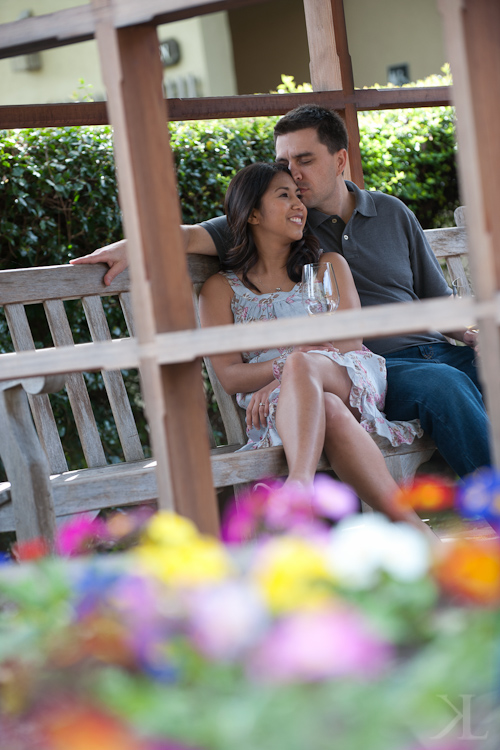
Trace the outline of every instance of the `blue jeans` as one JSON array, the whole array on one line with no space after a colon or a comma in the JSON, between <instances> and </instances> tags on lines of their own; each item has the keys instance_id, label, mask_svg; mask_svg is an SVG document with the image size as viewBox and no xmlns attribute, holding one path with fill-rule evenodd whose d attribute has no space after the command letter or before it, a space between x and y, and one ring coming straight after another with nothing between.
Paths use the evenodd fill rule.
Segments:
<instances>
[{"instance_id":1,"label":"blue jeans","mask_svg":"<svg viewBox=\"0 0 500 750\"><path fill-rule=\"evenodd\" d=\"M431 436L444 459L459 476L463 476L482 466L490 464L488 439L489 423L481 393L477 370L474 364L474 352L470 347L454 346L446 342L412 347L386 355L388 383L385 410L388 420L409 420L418 418L424 431Z\"/></svg>"}]
</instances>

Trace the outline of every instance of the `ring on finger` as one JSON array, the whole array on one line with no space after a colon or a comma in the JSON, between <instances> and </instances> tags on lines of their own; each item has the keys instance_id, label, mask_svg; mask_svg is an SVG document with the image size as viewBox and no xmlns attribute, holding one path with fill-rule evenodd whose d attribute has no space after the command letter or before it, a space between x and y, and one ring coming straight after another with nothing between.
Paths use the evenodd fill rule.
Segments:
<instances>
[{"instance_id":1,"label":"ring on finger","mask_svg":"<svg viewBox=\"0 0 500 750\"><path fill-rule=\"evenodd\" d=\"M265 406L265 403L264 402L260 402L259 405L259 407Z\"/></svg>"}]
</instances>

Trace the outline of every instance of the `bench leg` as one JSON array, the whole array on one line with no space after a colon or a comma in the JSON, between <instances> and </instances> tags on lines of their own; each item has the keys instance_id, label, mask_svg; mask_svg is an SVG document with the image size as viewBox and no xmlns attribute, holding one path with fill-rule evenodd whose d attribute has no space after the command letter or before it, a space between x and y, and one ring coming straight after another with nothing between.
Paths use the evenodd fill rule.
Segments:
<instances>
[{"instance_id":1,"label":"bench leg","mask_svg":"<svg viewBox=\"0 0 500 750\"><path fill-rule=\"evenodd\" d=\"M11 495L14 513L17 541L23 541L42 536L53 547L56 527L52 493L50 485L50 472L47 460L39 441L32 419L26 394L20 385L0 391L0 454L11 485Z\"/></svg>"}]
</instances>

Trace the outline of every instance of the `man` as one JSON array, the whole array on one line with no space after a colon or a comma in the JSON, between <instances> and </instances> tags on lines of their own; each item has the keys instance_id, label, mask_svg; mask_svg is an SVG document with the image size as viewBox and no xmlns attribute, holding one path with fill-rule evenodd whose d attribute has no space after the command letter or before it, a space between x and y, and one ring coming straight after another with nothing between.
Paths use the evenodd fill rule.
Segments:
<instances>
[{"instance_id":1,"label":"man","mask_svg":"<svg viewBox=\"0 0 500 750\"><path fill-rule=\"evenodd\" d=\"M348 261L363 306L449 295L450 291L435 257L415 216L396 198L377 192L364 191L343 178L347 157L348 136L343 120L338 114L316 105L304 105L290 112L278 121L274 130L277 161L287 165L300 189L302 199L308 210L308 227L318 238L324 250L340 252ZM488 443L488 421L474 364L475 334L468 331L454 331L447 334L466 343L465 347L453 346L438 332L387 337L366 341L367 346L387 360L388 390L385 408L388 419L405 421L419 418L425 432L432 436L442 456L460 477L490 462ZM222 259L231 245L225 216L182 229L186 252L219 255ZM105 277L106 284L127 266L124 240L72 262L106 262L111 266Z\"/></svg>"}]
</instances>

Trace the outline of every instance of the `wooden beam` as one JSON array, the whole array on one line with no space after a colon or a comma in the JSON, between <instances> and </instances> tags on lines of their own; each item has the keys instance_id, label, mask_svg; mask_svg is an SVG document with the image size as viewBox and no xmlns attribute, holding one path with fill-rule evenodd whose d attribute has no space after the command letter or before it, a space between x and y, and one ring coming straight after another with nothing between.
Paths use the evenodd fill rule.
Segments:
<instances>
[{"instance_id":1,"label":"wooden beam","mask_svg":"<svg viewBox=\"0 0 500 750\"><path fill-rule=\"evenodd\" d=\"M0 354L0 381L28 377L35 373L40 375L59 374L75 371L110 370L136 368L142 359L157 359L160 363L171 364L193 361L203 356L256 349L265 341L269 348L299 344L305 341L315 342L363 337L370 338L433 330L451 330L472 324L477 320L490 318L500 323L500 295L492 301L479 303L472 297L454 300L447 297L416 302L372 306L359 309L338 311L332 316L303 317L253 323L250 327L231 325L158 334L150 342L140 343L135 339L123 339L106 342L79 344L75 346L5 354Z\"/></svg>"},{"instance_id":2,"label":"wooden beam","mask_svg":"<svg viewBox=\"0 0 500 750\"><path fill-rule=\"evenodd\" d=\"M35 52L90 40L95 37L95 19L90 5L82 5L73 8L65 9L49 14L36 16L0 25L0 59L20 55L30 54ZM205 14L258 3L265 0L140 0L114 0L113 5L112 23L117 29L147 23L157 25Z\"/></svg>"},{"instance_id":3,"label":"wooden beam","mask_svg":"<svg viewBox=\"0 0 500 750\"><path fill-rule=\"evenodd\" d=\"M180 209L177 195L173 159L165 126L165 107L162 91L162 69L155 26L147 25L118 29L113 26L113 5L107 0L92 0L96 18L96 35L108 96L108 107L114 129L118 179L129 256L135 324L138 341L147 347L158 333L194 328L196 324L190 283L180 230ZM191 518L203 532L218 533L218 514L212 481L200 361L160 367L154 352L140 356L140 364L147 414L151 430L153 449L158 465L159 507L169 507L172 503L178 512Z\"/></svg>"},{"instance_id":4,"label":"wooden beam","mask_svg":"<svg viewBox=\"0 0 500 750\"><path fill-rule=\"evenodd\" d=\"M430 87L426 88L361 89L347 95L341 91L326 91L310 93L254 95L181 99L169 99L164 106L168 106L170 121L179 121L280 115L301 104L316 103L339 110L351 104L358 110L371 110L420 107L451 106L451 87ZM0 105L0 129L14 129L34 127L58 127L109 124L106 102L72 102L70 103L22 105Z\"/></svg>"},{"instance_id":5,"label":"wooden beam","mask_svg":"<svg viewBox=\"0 0 500 750\"><path fill-rule=\"evenodd\" d=\"M454 78L454 96L457 113L458 159L461 190L467 209L467 222L470 250L470 268L477 297L484 302L495 298L500 288L500 216L498 210L500 198L500 146L497 133L500 114L500 102L496 94L500 89L500 6L497 0L439 0L439 8L443 17L443 25L448 56ZM482 355L479 362L491 426L492 451L496 467L500 467L500 350L500 334L497 318L492 314L479 317Z\"/></svg>"},{"instance_id":6,"label":"wooden beam","mask_svg":"<svg viewBox=\"0 0 500 750\"><path fill-rule=\"evenodd\" d=\"M343 114L349 136L349 158L345 173L346 177L353 180L360 188L364 188L364 182L359 144L360 140L356 105L346 99L354 94L354 88L351 62L348 50L343 4L342 0L304 0L304 8L310 57L311 83L315 91L329 91L338 90L343 92L343 106L337 107Z\"/></svg>"}]
</instances>

